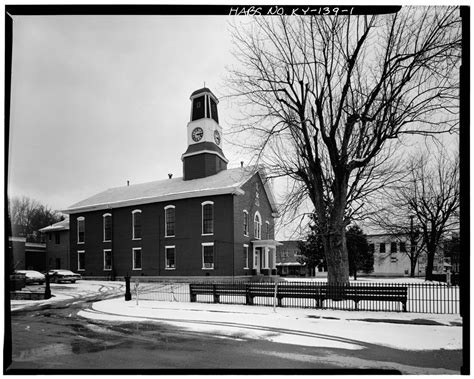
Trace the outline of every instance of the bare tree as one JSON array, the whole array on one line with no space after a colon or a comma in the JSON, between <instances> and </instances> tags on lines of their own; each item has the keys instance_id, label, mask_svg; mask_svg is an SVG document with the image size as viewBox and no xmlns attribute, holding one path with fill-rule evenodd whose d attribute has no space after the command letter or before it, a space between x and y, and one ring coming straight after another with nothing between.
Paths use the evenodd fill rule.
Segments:
<instances>
[{"instance_id":1,"label":"bare tree","mask_svg":"<svg viewBox=\"0 0 474 379\"><path fill-rule=\"evenodd\" d=\"M446 154L440 154L436 157L424 156L410 163L410 181L398 190L397 201L400 207L405 209L416 218L421 230L421 237L427 251L426 280L432 280L432 274L435 254L446 232L459 229L459 222L460 191L459 182L459 158L450 159Z\"/></svg>"},{"instance_id":2,"label":"bare tree","mask_svg":"<svg viewBox=\"0 0 474 379\"><path fill-rule=\"evenodd\" d=\"M231 96L240 101L243 119L236 131L246 147L257 152L257 158L271 169L274 176L287 175L297 183L288 195L288 206L295 209L306 196L310 199L322 227L329 282L349 282L349 270L345 228L361 210L368 196L394 179L392 167L398 141L408 134L434 135L454 131L457 125L458 102L457 97L461 34L458 8L435 7L430 8L405 8L397 14L370 16L346 16L328 17L310 16L254 17L248 25L236 25L233 30L238 68L231 69L230 80Z\"/></svg>"},{"instance_id":3,"label":"bare tree","mask_svg":"<svg viewBox=\"0 0 474 379\"><path fill-rule=\"evenodd\" d=\"M64 216L35 200L24 196L20 197L14 197L8 200L8 204L9 218L13 234L15 236L20 235L25 236L28 240L38 242L38 230L41 228L57 222L64 219Z\"/></svg>"}]
</instances>

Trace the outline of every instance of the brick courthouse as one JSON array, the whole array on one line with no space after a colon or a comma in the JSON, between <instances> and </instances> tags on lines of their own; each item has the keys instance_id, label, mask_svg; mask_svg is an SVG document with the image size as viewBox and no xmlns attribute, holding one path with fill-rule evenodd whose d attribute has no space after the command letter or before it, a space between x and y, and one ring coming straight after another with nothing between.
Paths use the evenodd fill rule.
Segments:
<instances>
[{"instance_id":1,"label":"brick courthouse","mask_svg":"<svg viewBox=\"0 0 474 379\"><path fill-rule=\"evenodd\" d=\"M277 215L274 199L263 170L256 167L241 167L227 170L228 161L222 150L222 127L218 124L217 99L209 89L203 87L191 95L191 116L187 128L188 148L182 156L183 168L183 177L163 180L109 189L77 203L68 208L65 212L70 214L70 255L71 269L76 270L86 277L136 276L157 277L211 276L226 277L243 277L253 275L276 275L276 247L279 243L274 240L274 219Z\"/></svg>"}]
</instances>

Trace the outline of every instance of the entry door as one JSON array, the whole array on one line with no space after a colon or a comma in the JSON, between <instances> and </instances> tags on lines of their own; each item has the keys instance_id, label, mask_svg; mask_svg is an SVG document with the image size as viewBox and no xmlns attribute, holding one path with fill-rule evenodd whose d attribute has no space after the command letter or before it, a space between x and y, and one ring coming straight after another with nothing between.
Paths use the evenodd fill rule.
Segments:
<instances>
[{"instance_id":1,"label":"entry door","mask_svg":"<svg viewBox=\"0 0 474 379\"><path fill-rule=\"evenodd\" d=\"M254 267L257 271L258 274L260 272L261 264L261 256L260 251L261 253L261 248L255 248L254 263Z\"/></svg>"}]
</instances>

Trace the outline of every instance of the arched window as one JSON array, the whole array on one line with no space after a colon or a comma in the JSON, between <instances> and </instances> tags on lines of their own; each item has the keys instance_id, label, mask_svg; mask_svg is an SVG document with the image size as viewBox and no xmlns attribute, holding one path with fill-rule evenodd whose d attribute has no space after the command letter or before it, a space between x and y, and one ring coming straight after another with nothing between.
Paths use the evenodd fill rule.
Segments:
<instances>
[{"instance_id":1,"label":"arched window","mask_svg":"<svg viewBox=\"0 0 474 379\"><path fill-rule=\"evenodd\" d=\"M171 237L175 236L175 206L171 205L169 205L164 208L165 210L165 237Z\"/></svg>"},{"instance_id":2,"label":"arched window","mask_svg":"<svg viewBox=\"0 0 474 379\"><path fill-rule=\"evenodd\" d=\"M141 239L141 230L142 226L141 219L141 210L136 209L132 213L132 239Z\"/></svg>"},{"instance_id":3,"label":"arched window","mask_svg":"<svg viewBox=\"0 0 474 379\"><path fill-rule=\"evenodd\" d=\"M266 224L265 239L269 240L270 238L270 222L268 221L266 221Z\"/></svg>"},{"instance_id":4,"label":"arched window","mask_svg":"<svg viewBox=\"0 0 474 379\"><path fill-rule=\"evenodd\" d=\"M202 203L202 234L205 235L212 235L213 233L214 215L214 203L210 201L207 201Z\"/></svg>"},{"instance_id":5,"label":"arched window","mask_svg":"<svg viewBox=\"0 0 474 379\"><path fill-rule=\"evenodd\" d=\"M254 219L254 236L256 239L260 239L261 237L261 218L259 213L258 210L255 214Z\"/></svg>"},{"instance_id":6,"label":"arched window","mask_svg":"<svg viewBox=\"0 0 474 379\"><path fill-rule=\"evenodd\" d=\"M249 220L248 213L245 209L243 212L243 232L245 236L248 236L249 233L248 228Z\"/></svg>"},{"instance_id":7,"label":"arched window","mask_svg":"<svg viewBox=\"0 0 474 379\"><path fill-rule=\"evenodd\" d=\"M77 243L84 243L85 241L85 218L83 217L78 217L77 220Z\"/></svg>"},{"instance_id":8,"label":"arched window","mask_svg":"<svg viewBox=\"0 0 474 379\"><path fill-rule=\"evenodd\" d=\"M112 215L109 213L107 213L103 215L103 242L107 242L111 241L112 237Z\"/></svg>"}]
</instances>

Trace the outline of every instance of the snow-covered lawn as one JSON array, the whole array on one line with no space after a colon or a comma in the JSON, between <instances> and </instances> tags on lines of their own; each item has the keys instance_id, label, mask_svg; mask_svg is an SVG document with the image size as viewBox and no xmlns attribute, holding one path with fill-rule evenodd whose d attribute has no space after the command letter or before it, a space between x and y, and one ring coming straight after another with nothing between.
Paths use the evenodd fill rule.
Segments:
<instances>
[{"instance_id":1,"label":"snow-covered lawn","mask_svg":"<svg viewBox=\"0 0 474 379\"><path fill-rule=\"evenodd\" d=\"M305 309L279 308L240 305L191 303L156 301L139 301L138 306L135 300L126 302L122 299L113 299L94 303L92 310L81 311L79 315L87 318L110 321L161 322L194 331L204 332L223 337L241 340L249 339L261 339L275 342L317 347L328 347L346 349L363 349L370 344L381 345L406 350L462 349L462 337L461 318L456 315L433 315L406 313L370 312L359 312Z\"/></svg>"}]
</instances>

